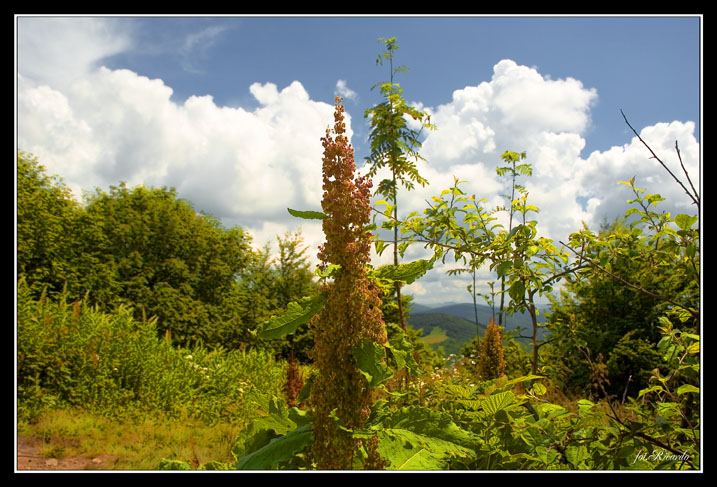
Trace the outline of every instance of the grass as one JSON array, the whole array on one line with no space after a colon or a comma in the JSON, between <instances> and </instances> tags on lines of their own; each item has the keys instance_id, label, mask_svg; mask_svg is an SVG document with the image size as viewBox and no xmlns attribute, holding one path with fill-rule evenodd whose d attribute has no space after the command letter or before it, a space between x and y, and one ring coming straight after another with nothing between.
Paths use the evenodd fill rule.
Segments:
<instances>
[{"instance_id":1,"label":"grass","mask_svg":"<svg viewBox=\"0 0 717 487\"><path fill-rule=\"evenodd\" d=\"M42 439L44 444L40 451L41 455L47 458L59 458L76 456L91 457L110 454L118 457L113 469L120 470L156 470L162 458L188 461L193 467L213 461L232 463L234 459L231 450L237 435L245 425L238 423L221 423L210 426L188 418L175 418L149 417L118 421L77 409L46 410L38 419L32 423L22 421L18 423L18 436L32 436Z\"/></svg>"},{"instance_id":2,"label":"grass","mask_svg":"<svg viewBox=\"0 0 717 487\"><path fill-rule=\"evenodd\" d=\"M446 332L442 329L434 326L430 334L422 337L417 340L418 342L427 344L432 345L441 343L448 339Z\"/></svg>"}]
</instances>

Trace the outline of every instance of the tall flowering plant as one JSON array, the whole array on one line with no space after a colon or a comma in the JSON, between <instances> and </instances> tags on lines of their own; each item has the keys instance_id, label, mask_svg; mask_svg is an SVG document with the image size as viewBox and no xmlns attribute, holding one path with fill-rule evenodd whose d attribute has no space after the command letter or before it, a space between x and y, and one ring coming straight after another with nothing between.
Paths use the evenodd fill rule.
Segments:
<instances>
[{"instance_id":1,"label":"tall flowering plant","mask_svg":"<svg viewBox=\"0 0 717 487\"><path fill-rule=\"evenodd\" d=\"M323 166L323 191L322 208L325 215L322 224L326 241L319 249L320 270L327 271L331 265L338 270L332 274L332 279L323 283L320 291L327 296L323 308L310 322L315 331L315 345L311 352L318 374L312 387L310 400L315 416L313 429L314 439L313 453L318 469L352 469L357 450L363 446L371 459L375 457L375 444L364 445L345 431L363 428L369 416L371 401L371 387L357 365L352 349L367 341L382 345L388 343L382 315L379 288L370 282L366 265L369 261L372 235L366 228L370 221L370 198L371 180L354 174L356 169L352 148L345 135L344 110L340 96L335 99L335 123L332 131L328 130L322 141L324 149Z\"/></svg>"}]
</instances>

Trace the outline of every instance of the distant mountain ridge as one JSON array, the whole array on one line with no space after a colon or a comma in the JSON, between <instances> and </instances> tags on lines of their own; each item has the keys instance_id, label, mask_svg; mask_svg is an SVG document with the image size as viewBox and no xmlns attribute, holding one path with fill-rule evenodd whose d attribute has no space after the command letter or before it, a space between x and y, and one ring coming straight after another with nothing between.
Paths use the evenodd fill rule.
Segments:
<instances>
[{"instance_id":1,"label":"distant mountain ridge","mask_svg":"<svg viewBox=\"0 0 717 487\"><path fill-rule=\"evenodd\" d=\"M414 315L426 313L440 313L447 314L459 317L474 323L475 321L475 313L473 303L447 303L436 306L429 306L415 303L411 312ZM504 321L504 328L508 331L512 331L519 327L527 331L532 330L532 322L530 316L526 311L522 313L516 313L512 316L505 316ZM493 311L490 306L477 304L478 323L486 326L489 321L493 316ZM538 322L545 322L544 312L549 309L546 305L541 311L538 317ZM524 331L523 335L528 334Z\"/></svg>"},{"instance_id":2,"label":"distant mountain ridge","mask_svg":"<svg viewBox=\"0 0 717 487\"><path fill-rule=\"evenodd\" d=\"M423 336L421 340L435 348L442 347L447 354L459 354L462 346L476 336L475 312L473 303L447 303L436 306L430 306L414 303L407 321L414 329L423 329ZM532 322L528 313L524 312L505 317L504 327L508 332L521 328L520 336L527 337L532 335ZM478 328L481 336L483 335L488 323L493 316L493 311L491 307L486 305L477 305ZM541 322L545 320L542 309L537 321ZM543 330L539 329L538 337L542 338ZM518 339L519 342L525 343L527 339Z\"/></svg>"}]
</instances>

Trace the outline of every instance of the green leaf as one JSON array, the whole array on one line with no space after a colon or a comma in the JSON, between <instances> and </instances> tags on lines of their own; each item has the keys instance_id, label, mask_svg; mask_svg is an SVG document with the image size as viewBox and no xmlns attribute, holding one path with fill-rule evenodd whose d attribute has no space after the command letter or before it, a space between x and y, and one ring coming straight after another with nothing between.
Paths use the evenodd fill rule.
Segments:
<instances>
[{"instance_id":1,"label":"green leaf","mask_svg":"<svg viewBox=\"0 0 717 487\"><path fill-rule=\"evenodd\" d=\"M413 351L414 349L411 343L407 340L403 334L400 334L393 338L386 346L391 352L396 362L397 368L399 370L406 368L413 374L420 374L421 371L413 355Z\"/></svg>"},{"instance_id":2,"label":"green leaf","mask_svg":"<svg viewBox=\"0 0 717 487\"><path fill-rule=\"evenodd\" d=\"M459 459L468 460L475 456L474 452L469 449L448 441L415 433L406 429L386 428L378 431L379 444L378 451L382 458L388 461L388 468L392 470L446 470L450 468L452 459Z\"/></svg>"},{"instance_id":3,"label":"green leaf","mask_svg":"<svg viewBox=\"0 0 717 487\"><path fill-rule=\"evenodd\" d=\"M700 391L699 388L689 384L685 384L677 388L677 393L679 395L687 393L695 393L699 394Z\"/></svg>"},{"instance_id":4,"label":"green leaf","mask_svg":"<svg viewBox=\"0 0 717 487\"><path fill-rule=\"evenodd\" d=\"M256 332L257 336L266 339L276 339L288 334L294 333L298 327L306 323L316 314L321 311L327 298L325 294L320 294L314 297L305 297L299 303L295 302L291 302L288 307L287 311L282 314L273 316L259 327Z\"/></svg>"},{"instance_id":5,"label":"green leaf","mask_svg":"<svg viewBox=\"0 0 717 487\"><path fill-rule=\"evenodd\" d=\"M497 274L498 278L500 278L506 275L508 271L512 268L512 261L506 261L499 264L496 269Z\"/></svg>"},{"instance_id":6,"label":"green leaf","mask_svg":"<svg viewBox=\"0 0 717 487\"><path fill-rule=\"evenodd\" d=\"M491 395L486 399L482 401L483 410L488 413L494 415L500 411L505 409L516 403L515 395L511 391L506 391Z\"/></svg>"},{"instance_id":7,"label":"green leaf","mask_svg":"<svg viewBox=\"0 0 717 487\"><path fill-rule=\"evenodd\" d=\"M585 445L569 445L565 450L565 455L569 463L573 465L576 468L585 468L583 461L589 458L590 456Z\"/></svg>"},{"instance_id":8,"label":"green leaf","mask_svg":"<svg viewBox=\"0 0 717 487\"><path fill-rule=\"evenodd\" d=\"M361 372L366 378L370 387L376 387L385 382L393 375L389 367L384 363L385 355L385 347L372 341L363 339L359 344L352 347L352 353Z\"/></svg>"},{"instance_id":9,"label":"green leaf","mask_svg":"<svg viewBox=\"0 0 717 487\"><path fill-rule=\"evenodd\" d=\"M235 467L238 470L265 470L276 469L281 462L287 461L313 443L312 424L306 424L295 429L282 436L270 440L268 444L261 448L245 456L238 458Z\"/></svg>"},{"instance_id":10,"label":"green leaf","mask_svg":"<svg viewBox=\"0 0 717 487\"><path fill-rule=\"evenodd\" d=\"M648 388L642 389L639 391L638 398L648 393L655 392L663 392L664 390L662 386L658 385L655 385Z\"/></svg>"},{"instance_id":11,"label":"green leaf","mask_svg":"<svg viewBox=\"0 0 717 487\"><path fill-rule=\"evenodd\" d=\"M304 219L315 219L322 220L327 218L328 216L321 212L315 211L306 211L294 210L290 208L287 208L288 211L292 216Z\"/></svg>"},{"instance_id":12,"label":"green leaf","mask_svg":"<svg viewBox=\"0 0 717 487\"><path fill-rule=\"evenodd\" d=\"M385 265L378 268L372 273L375 278L399 281L410 284L422 276L433 267L435 257L429 260L421 259L410 263L395 265Z\"/></svg>"},{"instance_id":13,"label":"green leaf","mask_svg":"<svg viewBox=\"0 0 717 487\"><path fill-rule=\"evenodd\" d=\"M450 414L418 406L408 406L394 412L387 418L382 421L385 428L407 430L427 438L434 438L467 448L474 449L480 447L483 441L477 434L462 428L455 424Z\"/></svg>"},{"instance_id":14,"label":"green leaf","mask_svg":"<svg viewBox=\"0 0 717 487\"><path fill-rule=\"evenodd\" d=\"M698 216L691 216L684 214L678 214L675 218L675 223L683 230L689 230L692 226L698 220Z\"/></svg>"},{"instance_id":15,"label":"green leaf","mask_svg":"<svg viewBox=\"0 0 717 487\"><path fill-rule=\"evenodd\" d=\"M329 264L325 270L322 270L318 267L316 268L315 273L317 276L322 277L328 277L334 275L334 273L338 273L338 272L341 268L342 267L338 264Z\"/></svg>"},{"instance_id":16,"label":"green leaf","mask_svg":"<svg viewBox=\"0 0 717 487\"><path fill-rule=\"evenodd\" d=\"M590 401L585 399L582 399L577 401L578 407L578 411L580 416L583 417L587 415L592 412L591 410L595 405L594 403Z\"/></svg>"},{"instance_id":17,"label":"green leaf","mask_svg":"<svg viewBox=\"0 0 717 487\"><path fill-rule=\"evenodd\" d=\"M514 301L519 302L523 301L525 294L525 286L522 281L518 280L512 284L508 291L510 296Z\"/></svg>"}]
</instances>

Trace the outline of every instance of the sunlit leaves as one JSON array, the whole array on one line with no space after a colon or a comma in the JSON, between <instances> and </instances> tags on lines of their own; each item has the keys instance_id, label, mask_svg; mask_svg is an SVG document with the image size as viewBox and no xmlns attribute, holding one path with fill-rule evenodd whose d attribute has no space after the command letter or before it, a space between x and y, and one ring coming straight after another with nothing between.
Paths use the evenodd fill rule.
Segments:
<instances>
[{"instance_id":1,"label":"sunlit leaves","mask_svg":"<svg viewBox=\"0 0 717 487\"><path fill-rule=\"evenodd\" d=\"M408 263L396 265L384 265L372 272L373 277L380 279L384 279L394 281L400 281L406 284L411 284L422 276L433 267L435 257L429 260L425 259L421 259Z\"/></svg>"},{"instance_id":2,"label":"sunlit leaves","mask_svg":"<svg viewBox=\"0 0 717 487\"><path fill-rule=\"evenodd\" d=\"M321 310L326 300L325 294L318 294L317 296L304 298L300 301L290 303L286 312L278 315L274 315L267 321L262 324L256 331L257 336L264 339L275 339L294 332L302 325L306 323L316 314Z\"/></svg>"}]
</instances>

